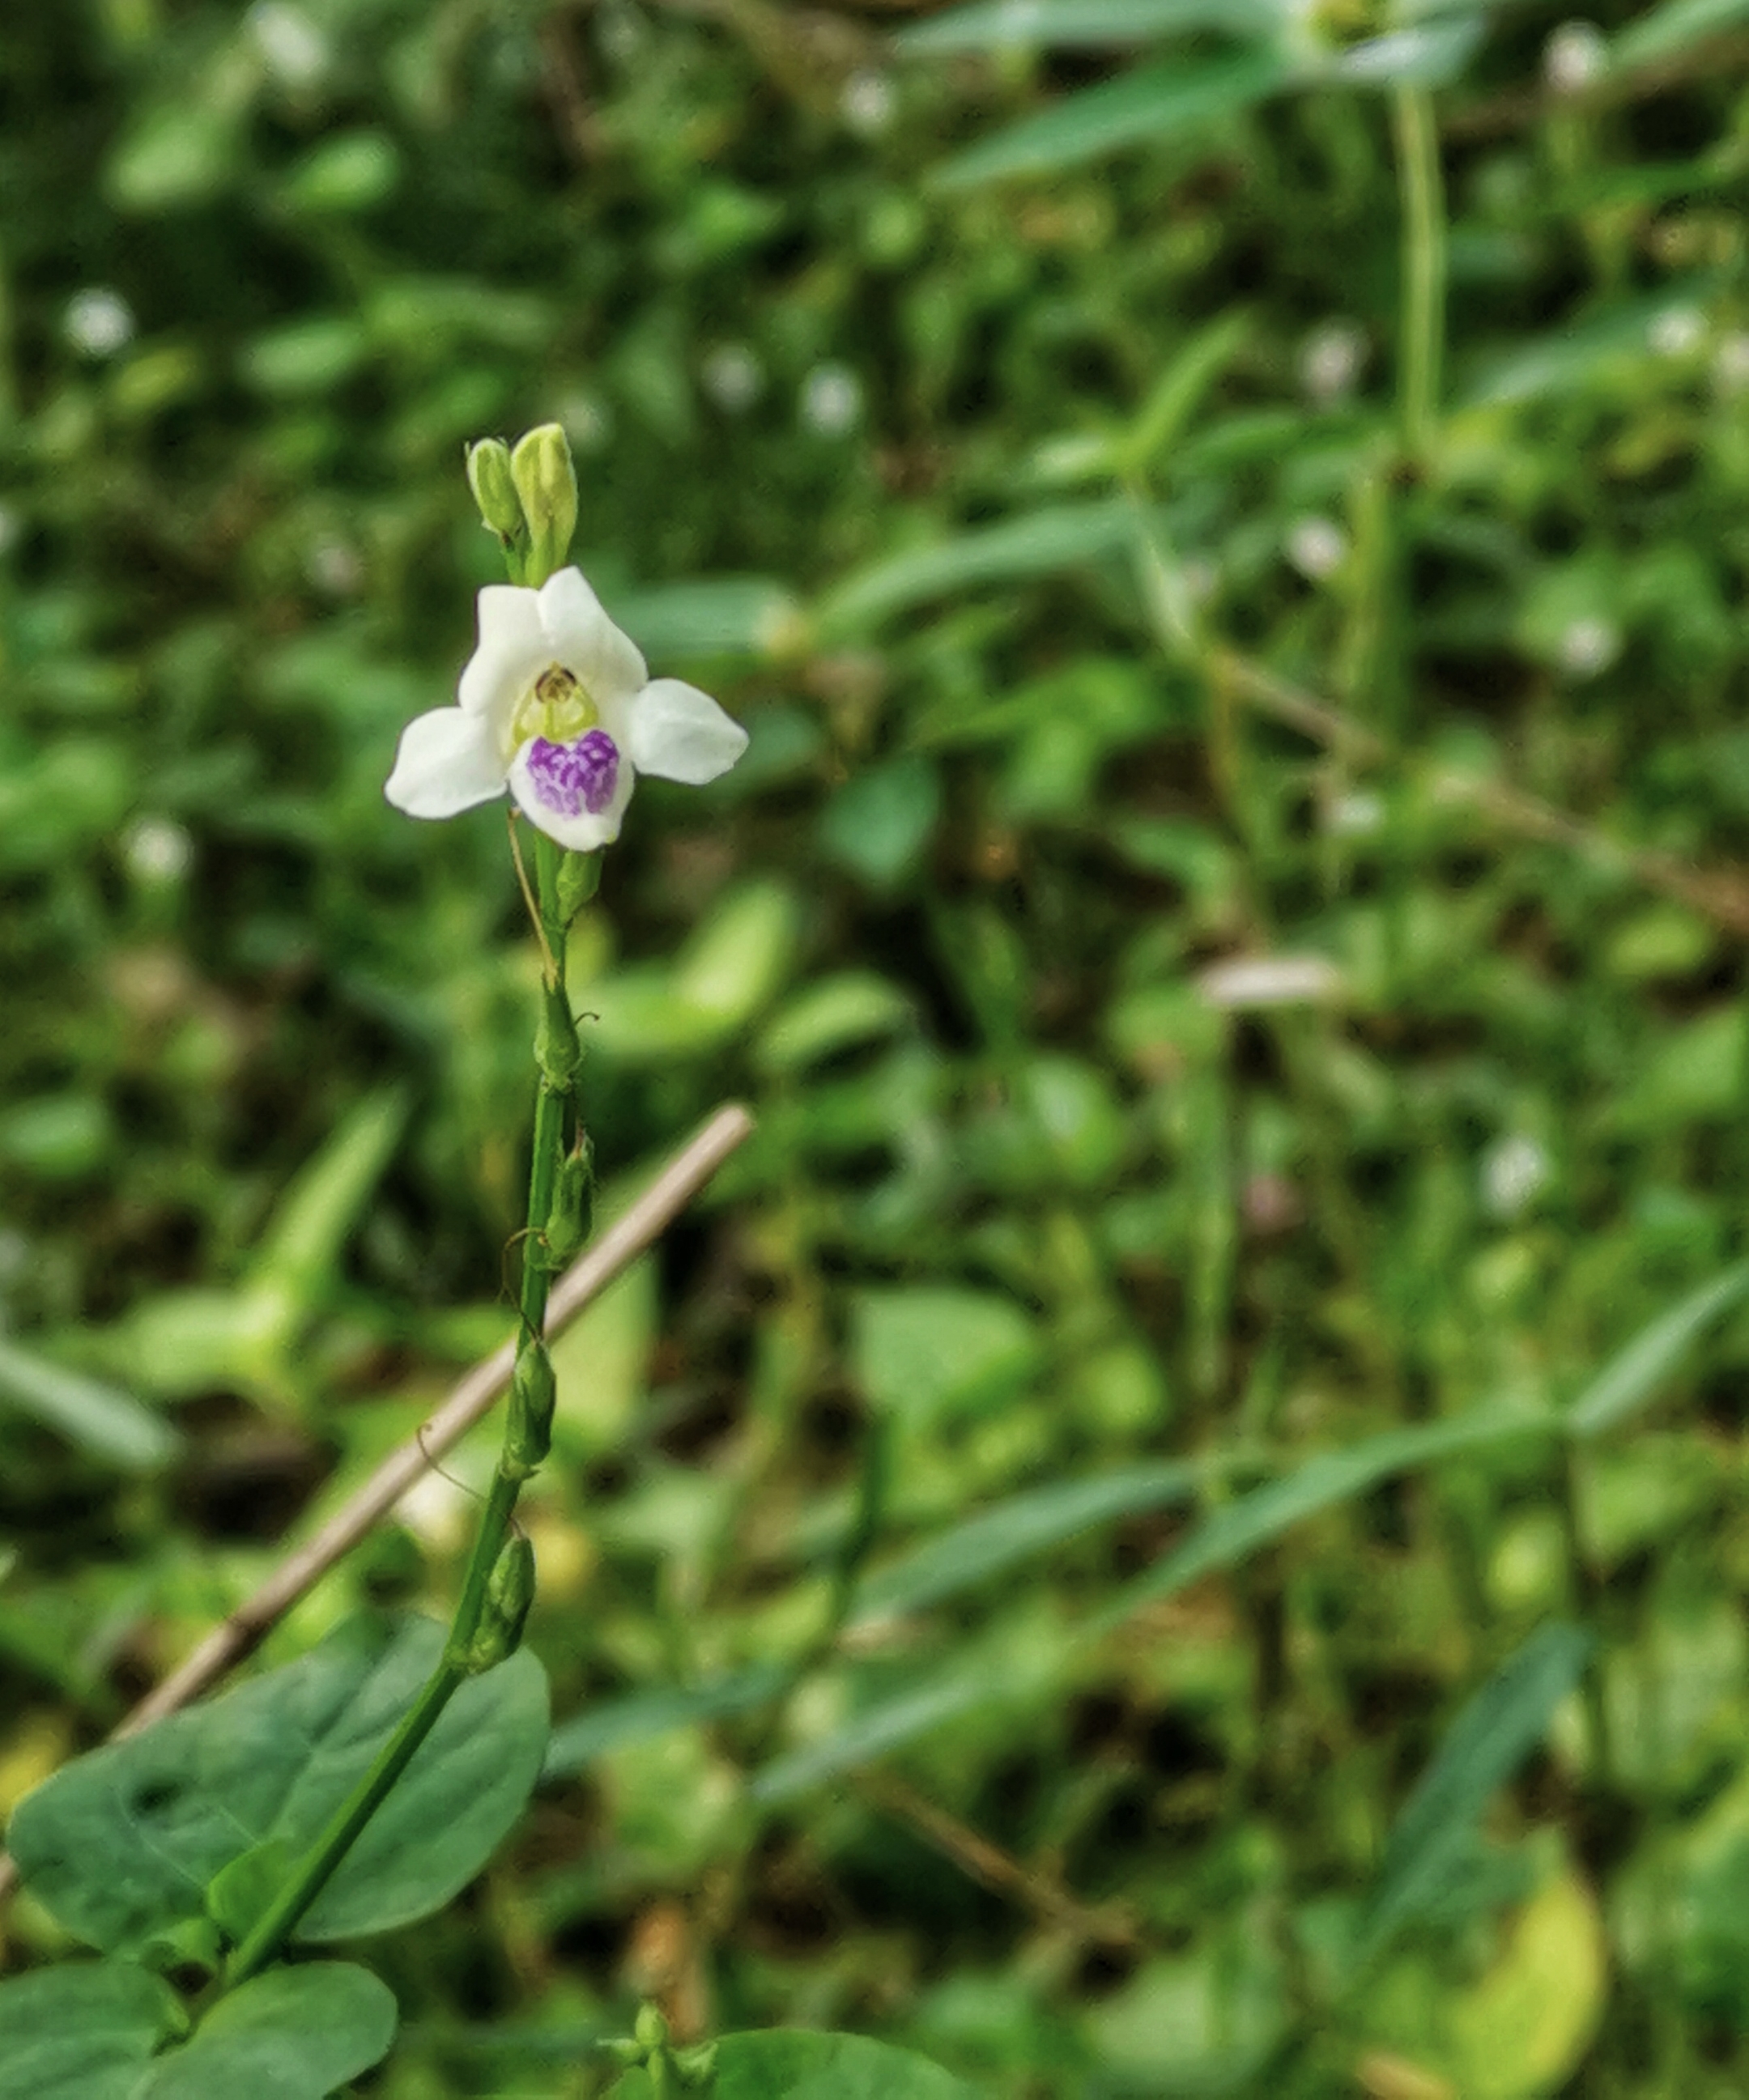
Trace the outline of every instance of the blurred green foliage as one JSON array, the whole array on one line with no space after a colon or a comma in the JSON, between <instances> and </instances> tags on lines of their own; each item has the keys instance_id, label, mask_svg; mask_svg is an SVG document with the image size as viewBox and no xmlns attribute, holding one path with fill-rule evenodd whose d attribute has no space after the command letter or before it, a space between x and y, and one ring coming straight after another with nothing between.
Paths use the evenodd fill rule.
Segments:
<instances>
[{"instance_id":1,"label":"blurred green foliage","mask_svg":"<svg viewBox=\"0 0 1749 2100\"><path fill-rule=\"evenodd\" d=\"M885 2035L1003 2094L1727 2095L1749 2065L1749 1803L1742 1239L1749 827L1749 302L1742 6L1499 6L1439 45L1452 321L1437 446L1410 466L1396 435L1402 215L1386 100L1372 81L1245 38L1279 11L1084 1L1122 34L974 36L900 0L806 10L737 0L85 0L7 12L0 48L0 1809L102 1730L507 1330L504 1243L519 1220L536 968L496 812L422 827L380 799L400 723L448 696L497 557L462 482L464 441L559 418L581 466L581 563L654 664L718 691L753 733L742 766L705 792L646 785L575 942L593 1127L612 1197L729 1092L756 1109L757 1141L562 1348L559 1455L528 1512L544 1585L532 1626L560 1723L528 1828L456 1911L386 1943L408 2036L366 2090L404 2100L593 2092L640 1993L660 1996L678 2031L829 2023ZM469 1449L274 1637L283 1661L368 1599L446 1598L484 1454ZM6 1926L11 1966L60 1951L28 1899ZM1382 10L1327 8L1332 37L1379 29Z\"/></svg>"}]
</instances>

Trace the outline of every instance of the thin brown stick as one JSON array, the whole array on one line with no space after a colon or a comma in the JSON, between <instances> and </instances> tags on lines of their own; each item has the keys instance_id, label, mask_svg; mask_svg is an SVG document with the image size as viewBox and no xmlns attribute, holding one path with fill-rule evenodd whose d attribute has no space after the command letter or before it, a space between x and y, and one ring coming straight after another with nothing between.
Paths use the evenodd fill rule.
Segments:
<instances>
[{"instance_id":1,"label":"thin brown stick","mask_svg":"<svg viewBox=\"0 0 1749 2100\"><path fill-rule=\"evenodd\" d=\"M903 1822L979 1884L1018 1902L1044 1921L1068 1931L1082 1941L1109 1947L1133 1947L1139 1940L1136 1921L1125 1906L1092 1908L1051 1879L1026 1866L895 1776L879 1770L859 1773L851 1783L870 1805Z\"/></svg>"},{"instance_id":2,"label":"thin brown stick","mask_svg":"<svg viewBox=\"0 0 1749 2100\"><path fill-rule=\"evenodd\" d=\"M118 1724L110 1740L121 1739L182 1709L211 1688L258 1644L267 1631L390 1511L408 1490L484 1415L509 1385L516 1354L513 1339L462 1379L440 1407L309 1540L298 1547ZM590 1247L554 1286L545 1321L548 1335L558 1335L654 1242L753 1130L753 1120L744 1107L727 1105L668 1164L625 1213ZM15 1880L11 1861L0 1855L0 1899Z\"/></svg>"}]
</instances>

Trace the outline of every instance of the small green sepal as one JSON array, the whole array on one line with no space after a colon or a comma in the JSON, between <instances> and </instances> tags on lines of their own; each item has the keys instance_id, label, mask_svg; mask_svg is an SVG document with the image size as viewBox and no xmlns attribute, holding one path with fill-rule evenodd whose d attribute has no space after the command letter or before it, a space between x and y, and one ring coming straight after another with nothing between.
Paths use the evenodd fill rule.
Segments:
<instances>
[{"instance_id":1,"label":"small green sepal","mask_svg":"<svg viewBox=\"0 0 1749 2100\"><path fill-rule=\"evenodd\" d=\"M581 1060L581 1045L566 993L561 986L545 986L541 1018L536 1035L535 1056L544 1083L556 1092L569 1092Z\"/></svg>"},{"instance_id":2,"label":"small green sepal","mask_svg":"<svg viewBox=\"0 0 1749 2100\"><path fill-rule=\"evenodd\" d=\"M559 866L557 880L557 893L560 924L568 928L579 911L595 897L599 888L601 854L566 850Z\"/></svg>"},{"instance_id":3,"label":"small green sepal","mask_svg":"<svg viewBox=\"0 0 1749 2100\"><path fill-rule=\"evenodd\" d=\"M556 1180L553 1203L544 1236L547 1259L554 1271L570 1264L588 1238L592 1224L594 1180L592 1148L587 1137L580 1132L575 1148L560 1163Z\"/></svg>"}]
</instances>

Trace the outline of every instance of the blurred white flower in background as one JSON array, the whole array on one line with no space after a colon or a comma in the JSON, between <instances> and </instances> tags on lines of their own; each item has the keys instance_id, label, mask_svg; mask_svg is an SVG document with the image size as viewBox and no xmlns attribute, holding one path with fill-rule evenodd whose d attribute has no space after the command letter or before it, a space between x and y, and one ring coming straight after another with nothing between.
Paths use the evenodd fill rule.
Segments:
<instances>
[{"instance_id":1,"label":"blurred white flower in background","mask_svg":"<svg viewBox=\"0 0 1749 2100\"><path fill-rule=\"evenodd\" d=\"M311 88L326 70L329 62L329 46L320 32L303 11L285 0L256 0L244 19L263 60L280 86L296 90Z\"/></svg>"},{"instance_id":2,"label":"blurred white flower in background","mask_svg":"<svg viewBox=\"0 0 1749 2100\"><path fill-rule=\"evenodd\" d=\"M1334 574L1344 563L1349 550L1348 539L1339 526L1327 518L1314 515L1298 519L1291 528L1284 548L1290 563L1308 580L1322 581Z\"/></svg>"},{"instance_id":3,"label":"blurred white flower in background","mask_svg":"<svg viewBox=\"0 0 1749 2100\"><path fill-rule=\"evenodd\" d=\"M318 541L310 552L305 570L312 585L335 598L350 597L356 593L364 581L364 564L356 549L342 539L331 536Z\"/></svg>"},{"instance_id":4,"label":"blurred white flower in background","mask_svg":"<svg viewBox=\"0 0 1749 2100\"><path fill-rule=\"evenodd\" d=\"M1659 355L1672 359L1687 355L1700 346L1706 335L1706 319L1698 310L1688 305L1668 308L1652 322L1649 333L1650 345Z\"/></svg>"},{"instance_id":5,"label":"blurred white flower in background","mask_svg":"<svg viewBox=\"0 0 1749 2100\"><path fill-rule=\"evenodd\" d=\"M1552 1171L1551 1162L1544 1149L1528 1136L1517 1134L1502 1138L1487 1149L1482 1163L1482 1192L1486 1208L1497 1217L1509 1219L1518 1215L1548 1183Z\"/></svg>"},{"instance_id":6,"label":"blurred white flower in background","mask_svg":"<svg viewBox=\"0 0 1749 2100\"><path fill-rule=\"evenodd\" d=\"M1355 836L1368 835L1378 830L1384 822L1385 810L1382 797L1369 791L1354 790L1334 797L1328 804L1324 814L1324 827L1328 834L1337 836Z\"/></svg>"},{"instance_id":7,"label":"blurred white flower in background","mask_svg":"<svg viewBox=\"0 0 1749 2100\"><path fill-rule=\"evenodd\" d=\"M1733 331L1721 339L1715 354L1712 368L1713 382L1722 394L1736 394L1749 389L1749 332Z\"/></svg>"},{"instance_id":8,"label":"blurred white flower in background","mask_svg":"<svg viewBox=\"0 0 1749 2100\"><path fill-rule=\"evenodd\" d=\"M887 74L868 68L855 73L846 81L840 104L846 123L855 132L865 138L878 135L890 127L896 111L896 99L892 81Z\"/></svg>"},{"instance_id":9,"label":"blurred white flower in background","mask_svg":"<svg viewBox=\"0 0 1749 2100\"><path fill-rule=\"evenodd\" d=\"M144 816L135 821L124 834L121 841L122 857L130 875L142 884L158 887L180 880L188 871L193 858L193 840L186 829L173 819L159 816Z\"/></svg>"},{"instance_id":10,"label":"blurred white flower in background","mask_svg":"<svg viewBox=\"0 0 1749 2100\"><path fill-rule=\"evenodd\" d=\"M1589 616L1572 620L1561 635L1558 656L1561 668L1573 679L1583 681L1598 676L1617 661L1624 643L1621 630L1612 622L1601 616Z\"/></svg>"},{"instance_id":11,"label":"blurred white flower in background","mask_svg":"<svg viewBox=\"0 0 1749 2100\"><path fill-rule=\"evenodd\" d=\"M713 349L704 358L701 370L702 382L708 395L724 411L735 415L744 412L757 403L765 390L765 373L758 358L750 348L740 343L725 343Z\"/></svg>"},{"instance_id":12,"label":"blurred white flower in background","mask_svg":"<svg viewBox=\"0 0 1749 2100\"><path fill-rule=\"evenodd\" d=\"M1298 363L1300 382L1305 394L1318 406L1330 407L1349 397L1354 390L1366 362L1367 343L1363 330L1353 321L1338 319L1323 323L1307 335L1301 346Z\"/></svg>"},{"instance_id":13,"label":"blurred white flower in background","mask_svg":"<svg viewBox=\"0 0 1749 2100\"><path fill-rule=\"evenodd\" d=\"M113 289L100 287L82 290L69 301L64 319L64 334L73 348L86 357L99 360L110 358L128 345L135 333L135 318L127 302Z\"/></svg>"},{"instance_id":14,"label":"blurred white flower in background","mask_svg":"<svg viewBox=\"0 0 1749 2100\"><path fill-rule=\"evenodd\" d=\"M1550 34L1544 46L1543 68L1545 82L1556 94L1573 95L1582 92L1600 77L1609 63L1609 46L1604 34L1596 24L1586 20L1573 20L1559 25Z\"/></svg>"},{"instance_id":15,"label":"blurred white flower in background","mask_svg":"<svg viewBox=\"0 0 1749 2100\"><path fill-rule=\"evenodd\" d=\"M863 397L860 383L850 368L839 363L824 363L815 368L806 377L802 390L800 408L802 420L810 429L824 436L845 435L855 426L862 413Z\"/></svg>"}]
</instances>

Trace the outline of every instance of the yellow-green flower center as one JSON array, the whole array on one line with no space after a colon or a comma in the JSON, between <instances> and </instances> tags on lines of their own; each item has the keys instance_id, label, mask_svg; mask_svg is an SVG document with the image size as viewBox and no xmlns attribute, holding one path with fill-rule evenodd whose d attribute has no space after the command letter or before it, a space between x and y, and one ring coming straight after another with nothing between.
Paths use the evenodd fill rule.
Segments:
<instances>
[{"instance_id":1,"label":"yellow-green flower center","mask_svg":"<svg viewBox=\"0 0 1749 2100\"><path fill-rule=\"evenodd\" d=\"M600 723L599 709L573 673L555 662L541 672L520 703L512 721L512 748L518 748L537 736L558 744L571 743Z\"/></svg>"}]
</instances>

